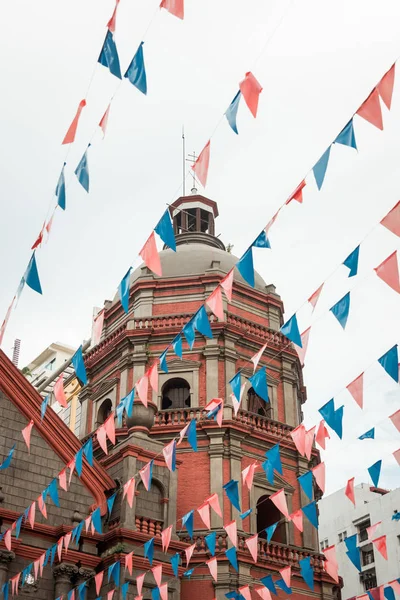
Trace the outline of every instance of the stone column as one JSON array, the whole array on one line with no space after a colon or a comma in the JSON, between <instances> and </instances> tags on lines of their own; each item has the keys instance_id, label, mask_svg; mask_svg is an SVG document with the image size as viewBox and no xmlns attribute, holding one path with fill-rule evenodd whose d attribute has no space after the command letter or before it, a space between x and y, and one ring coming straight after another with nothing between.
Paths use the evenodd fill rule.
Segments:
<instances>
[{"instance_id":1,"label":"stone column","mask_svg":"<svg viewBox=\"0 0 400 600\"><path fill-rule=\"evenodd\" d=\"M203 353L206 359L206 397L207 401L218 397L218 360L220 353L217 338L207 339L206 343L206 347Z\"/></svg>"},{"instance_id":2,"label":"stone column","mask_svg":"<svg viewBox=\"0 0 400 600\"><path fill-rule=\"evenodd\" d=\"M298 421L297 400L294 387L296 380L295 376L292 370L292 364L284 359L282 360L282 377L284 401L285 413L284 418L280 420L292 426L298 426Z\"/></svg>"},{"instance_id":3,"label":"stone column","mask_svg":"<svg viewBox=\"0 0 400 600\"><path fill-rule=\"evenodd\" d=\"M242 507L242 488L241 465L242 452L241 451L241 443L244 437L242 433L231 430L230 433L229 443L230 459L230 478L234 480L238 481L239 499L240 506ZM231 518L239 523L239 529L241 526L240 513L231 503Z\"/></svg>"},{"instance_id":4,"label":"stone column","mask_svg":"<svg viewBox=\"0 0 400 600\"><path fill-rule=\"evenodd\" d=\"M11 561L15 559L15 553L10 551L2 549L4 550L0 550L0 590L4 583L7 581L8 577L9 566Z\"/></svg>"},{"instance_id":5,"label":"stone column","mask_svg":"<svg viewBox=\"0 0 400 600\"><path fill-rule=\"evenodd\" d=\"M223 434L218 430L208 430L207 435L209 439L210 475L210 495L214 493L218 494L221 509L223 512L223 454L224 450L223 441ZM211 528L220 528L220 517L217 516L213 510L211 510Z\"/></svg>"},{"instance_id":6,"label":"stone column","mask_svg":"<svg viewBox=\"0 0 400 600\"><path fill-rule=\"evenodd\" d=\"M62 563L53 568L53 574L55 582L54 585L54 594L56 598L62 596L66 597L69 591L74 587L76 578L78 574L78 567L74 565L65 563Z\"/></svg>"},{"instance_id":7,"label":"stone column","mask_svg":"<svg viewBox=\"0 0 400 600\"><path fill-rule=\"evenodd\" d=\"M82 567L78 569L77 580L75 584L77 586L78 586L89 580L94 577L96 573L93 569ZM85 598L88 595L86 594Z\"/></svg>"},{"instance_id":8,"label":"stone column","mask_svg":"<svg viewBox=\"0 0 400 600\"><path fill-rule=\"evenodd\" d=\"M131 354L129 348L126 348L123 352L119 365L120 369L120 377L119 396L118 401L122 400L130 391L128 388L128 371L132 364Z\"/></svg>"}]
</instances>

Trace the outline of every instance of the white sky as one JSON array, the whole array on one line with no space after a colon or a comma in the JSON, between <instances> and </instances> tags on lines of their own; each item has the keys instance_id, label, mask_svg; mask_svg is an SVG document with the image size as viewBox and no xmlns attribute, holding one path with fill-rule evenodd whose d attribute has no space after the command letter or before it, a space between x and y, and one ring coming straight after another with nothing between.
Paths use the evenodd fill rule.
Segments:
<instances>
[{"instance_id":1,"label":"white sky","mask_svg":"<svg viewBox=\"0 0 400 600\"><path fill-rule=\"evenodd\" d=\"M290 0L201 0L186 0L186 17L183 23L157 8L159 0L120 0L116 37L123 74L154 15L144 48L149 94L146 98L125 80L112 106L106 140L97 135L89 154L91 192L88 196L73 178L67 190L67 211L56 215L51 240L37 254L43 297L26 288L10 321L2 348L10 355L14 337L22 338L21 367L52 342L59 341L75 346L90 335L92 308L113 297L118 284L167 205L181 193L181 126L185 123L187 150L199 152L215 129L246 71L251 69L264 88L256 121L241 102L238 119L239 136L235 136L223 118L213 137L207 195L219 203L217 231L239 257L328 146L400 53L400 8L397 0ZM2 109L0 113L0 186L3 211L0 260L1 280L0 316L1 321L29 260L30 248L54 199L53 193L66 152L60 143L88 86L105 34L105 26L113 10L114 0L43 0L39 5L28 0L15 0L4 5L0 51L2 57ZM352 442L357 436L399 408L399 389L374 361L400 339L400 297L374 276L372 269L400 245L397 237L378 226L361 247L359 277L350 281L343 266L329 281L313 316L306 306L298 313L301 330L314 321L304 375L308 391L306 424L316 423L316 409L336 394L338 406L345 403L344 442L333 440L325 457L328 468L328 492L343 486L355 474L357 483L368 480L367 467L383 456L382 486L399 486L399 468L390 454L399 447L399 436L389 421L377 433L377 441ZM397 80L390 114L384 107L384 133L357 117L354 125L359 152L340 146L333 148L324 187L319 193L311 176L307 181L303 206L294 203L281 214L270 235L273 251L256 251L256 267L268 282L274 282L285 303L288 318L395 204L400 195L400 94ZM119 82L104 67L97 66L75 143L68 157L68 181ZM350 315L345 333L327 310L354 285ZM366 375L365 410L361 411L343 388L371 363ZM282 22L268 46L264 45L283 17Z\"/></svg>"}]
</instances>

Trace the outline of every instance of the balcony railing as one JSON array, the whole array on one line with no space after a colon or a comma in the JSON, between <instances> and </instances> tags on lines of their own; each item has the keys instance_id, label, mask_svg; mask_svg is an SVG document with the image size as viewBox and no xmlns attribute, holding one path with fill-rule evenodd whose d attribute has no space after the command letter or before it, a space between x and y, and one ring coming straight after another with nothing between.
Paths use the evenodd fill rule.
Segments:
<instances>
[{"instance_id":1,"label":"balcony railing","mask_svg":"<svg viewBox=\"0 0 400 600\"><path fill-rule=\"evenodd\" d=\"M163 521L159 521L154 519L152 519L145 517L136 516L135 523L137 531L154 536L160 536L163 528Z\"/></svg>"}]
</instances>

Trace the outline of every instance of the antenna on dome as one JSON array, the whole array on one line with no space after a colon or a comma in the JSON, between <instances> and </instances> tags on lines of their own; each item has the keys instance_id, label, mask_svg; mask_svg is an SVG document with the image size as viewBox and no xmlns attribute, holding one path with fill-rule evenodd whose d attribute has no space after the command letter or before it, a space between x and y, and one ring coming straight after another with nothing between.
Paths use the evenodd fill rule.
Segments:
<instances>
[{"instance_id":1,"label":"antenna on dome","mask_svg":"<svg viewBox=\"0 0 400 600\"><path fill-rule=\"evenodd\" d=\"M194 165L198 157L196 155L195 151L193 151L193 154L188 154L188 158L185 160L192 163L192 165ZM191 191L193 195L197 193L196 182L195 172L193 170L192 172L193 182L193 186L191 190Z\"/></svg>"},{"instance_id":2,"label":"antenna on dome","mask_svg":"<svg viewBox=\"0 0 400 600\"><path fill-rule=\"evenodd\" d=\"M184 125L182 125L182 166L183 188L183 196L187 195L186 194L186 190L185 181L186 181L185 170L186 152L185 147L185 138Z\"/></svg>"}]
</instances>

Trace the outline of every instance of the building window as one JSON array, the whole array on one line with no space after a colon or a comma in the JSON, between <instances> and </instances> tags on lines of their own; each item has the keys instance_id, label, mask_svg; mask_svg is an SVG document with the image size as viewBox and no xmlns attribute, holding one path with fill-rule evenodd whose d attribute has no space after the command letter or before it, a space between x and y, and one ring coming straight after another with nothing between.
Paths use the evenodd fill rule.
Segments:
<instances>
[{"instance_id":1,"label":"building window","mask_svg":"<svg viewBox=\"0 0 400 600\"><path fill-rule=\"evenodd\" d=\"M196 231L196 208L190 208L186 210L187 216L187 230L190 231Z\"/></svg>"},{"instance_id":2,"label":"building window","mask_svg":"<svg viewBox=\"0 0 400 600\"><path fill-rule=\"evenodd\" d=\"M338 539L339 543L342 542L347 539L347 531L345 531L343 532L338 534Z\"/></svg>"},{"instance_id":3,"label":"building window","mask_svg":"<svg viewBox=\"0 0 400 600\"><path fill-rule=\"evenodd\" d=\"M247 393L247 401L248 411L268 418L272 420L272 411L271 404L266 402L256 394L252 386Z\"/></svg>"},{"instance_id":4,"label":"building window","mask_svg":"<svg viewBox=\"0 0 400 600\"><path fill-rule=\"evenodd\" d=\"M112 411L112 403L111 399L107 398L102 403L98 411L97 418L97 424L100 425L104 423L111 413Z\"/></svg>"},{"instance_id":5,"label":"building window","mask_svg":"<svg viewBox=\"0 0 400 600\"><path fill-rule=\"evenodd\" d=\"M201 232L206 233L211 233L209 230L209 212L203 209L200 209L200 228Z\"/></svg>"},{"instance_id":6,"label":"building window","mask_svg":"<svg viewBox=\"0 0 400 600\"><path fill-rule=\"evenodd\" d=\"M190 391L190 387L187 381L182 378L174 378L167 381L162 388L162 399L161 406L162 410L181 408L189 408L191 404Z\"/></svg>"},{"instance_id":7,"label":"building window","mask_svg":"<svg viewBox=\"0 0 400 600\"><path fill-rule=\"evenodd\" d=\"M44 368L51 371L53 370L55 366L56 358L53 358L50 362L46 364Z\"/></svg>"},{"instance_id":8,"label":"building window","mask_svg":"<svg viewBox=\"0 0 400 600\"><path fill-rule=\"evenodd\" d=\"M371 550L363 551L362 552L362 566L364 566L375 563L374 562L374 552L372 548Z\"/></svg>"},{"instance_id":9,"label":"building window","mask_svg":"<svg viewBox=\"0 0 400 600\"><path fill-rule=\"evenodd\" d=\"M257 503L257 531L261 532L259 535L260 538L266 538L266 534L265 529L270 526L281 520L281 515L279 510L273 503L268 495L265 495L260 497ZM287 543L285 522L281 522L277 527L271 539L273 541L285 544Z\"/></svg>"},{"instance_id":10,"label":"building window","mask_svg":"<svg viewBox=\"0 0 400 600\"><path fill-rule=\"evenodd\" d=\"M375 569L372 570L367 572L363 574L364 587L365 591L377 587L377 581Z\"/></svg>"},{"instance_id":11,"label":"building window","mask_svg":"<svg viewBox=\"0 0 400 600\"><path fill-rule=\"evenodd\" d=\"M370 519L367 519L361 523L358 524L359 543L366 541L368 539L368 535L367 528L370 527L371 523L370 524Z\"/></svg>"},{"instance_id":12,"label":"building window","mask_svg":"<svg viewBox=\"0 0 400 600\"><path fill-rule=\"evenodd\" d=\"M327 538L325 539L320 542L320 546L321 550L322 551L327 548L328 548L329 544L329 543Z\"/></svg>"}]
</instances>

